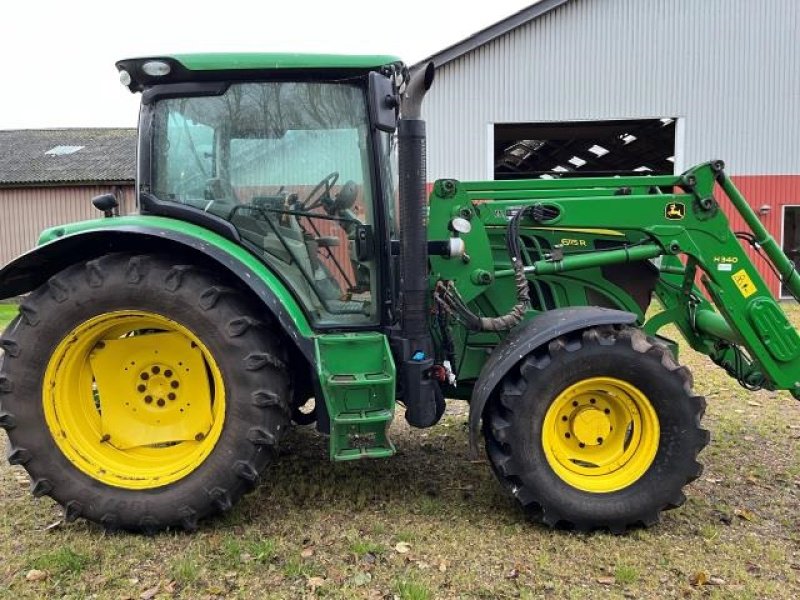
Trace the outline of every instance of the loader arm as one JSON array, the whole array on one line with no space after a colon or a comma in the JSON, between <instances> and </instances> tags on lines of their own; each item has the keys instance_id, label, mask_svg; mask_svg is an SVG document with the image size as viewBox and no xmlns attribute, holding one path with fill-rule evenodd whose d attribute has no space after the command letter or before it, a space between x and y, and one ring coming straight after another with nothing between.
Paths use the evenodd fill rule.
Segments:
<instances>
[{"instance_id":1,"label":"loader arm","mask_svg":"<svg viewBox=\"0 0 800 600\"><path fill-rule=\"evenodd\" d=\"M768 289L739 240L745 239L775 270L794 295L800 294L800 281L793 264L779 248L724 171L721 160L698 165L680 176L651 176L464 183L447 180L436 182L431 200L431 231L438 231L458 215L469 219L473 228L463 236L468 255L467 260L431 259L435 279L455 280L462 299L490 308L494 291L511 292L514 272L496 244L491 242L492 234L507 229L511 216L523 210L521 236L540 231L559 231L562 241L526 256L524 268L534 299L538 283L552 278L579 277L596 269L625 264L644 265L657 272L653 292L665 309L645 322L646 305L639 314L644 331L654 335L667 324L674 323L693 349L705 353L747 388L783 389L800 398L800 337ZM734 232L715 195L723 194L749 227L749 232ZM630 294L605 291L617 299L617 307L631 310ZM611 236L605 245L585 243L586 236ZM637 283L630 281L619 283L630 288Z\"/></svg>"}]
</instances>

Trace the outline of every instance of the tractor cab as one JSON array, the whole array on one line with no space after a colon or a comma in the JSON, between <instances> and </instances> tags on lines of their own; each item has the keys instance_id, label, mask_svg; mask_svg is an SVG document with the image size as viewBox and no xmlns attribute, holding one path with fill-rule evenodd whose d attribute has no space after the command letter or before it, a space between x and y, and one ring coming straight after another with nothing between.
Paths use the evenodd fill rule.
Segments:
<instances>
[{"instance_id":1,"label":"tractor cab","mask_svg":"<svg viewBox=\"0 0 800 600\"><path fill-rule=\"evenodd\" d=\"M247 56L262 65L272 62L273 72L237 70L235 56L128 60L118 63L123 83L143 93L138 175L140 209L143 214L174 216L188 220L221 221L235 231L239 241L280 275L317 327L340 327L378 325L382 279L388 283L392 278L380 269L389 264L388 243L379 248L375 240L395 238L393 208L396 188L391 134L371 125L368 71L381 68L387 75L401 68L391 57L350 57L344 65L320 56L318 69L304 70L302 78L291 70L297 55Z\"/></svg>"}]
</instances>

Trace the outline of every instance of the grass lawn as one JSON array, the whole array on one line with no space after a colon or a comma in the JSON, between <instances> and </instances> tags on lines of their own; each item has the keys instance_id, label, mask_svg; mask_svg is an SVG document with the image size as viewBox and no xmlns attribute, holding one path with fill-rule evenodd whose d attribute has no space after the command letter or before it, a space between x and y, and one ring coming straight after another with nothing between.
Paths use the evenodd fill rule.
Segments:
<instances>
[{"instance_id":1,"label":"grass lawn","mask_svg":"<svg viewBox=\"0 0 800 600\"><path fill-rule=\"evenodd\" d=\"M465 404L453 402L442 424L428 431L409 430L400 414L393 425L399 455L384 461L329 464L325 439L308 429L295 429L281 449L281 458L267 474L263 485L223 518L204 524L197 534L167 533L152 537L106 534L98 527L82 522L60 524L60 511L50 499L32 499L26 474L18 467L0 466L0 597L199 598L294 598L315 597L420 600L438 598L796 598L800 593L800 405L786 393L748 393L703 357L686 350L682 360L694 371L696 391L709 397L705 426L712 431L712 442L700 457L706 468L702 477L687 489L688 501L682 508L665 513L659 526L617 537L601 533L588 535L554 532L529 522L500 491L485 460L474 461L468 456ZM790 305L792 320L800 325L800 310Z\"/></svg>"}]
</instances>

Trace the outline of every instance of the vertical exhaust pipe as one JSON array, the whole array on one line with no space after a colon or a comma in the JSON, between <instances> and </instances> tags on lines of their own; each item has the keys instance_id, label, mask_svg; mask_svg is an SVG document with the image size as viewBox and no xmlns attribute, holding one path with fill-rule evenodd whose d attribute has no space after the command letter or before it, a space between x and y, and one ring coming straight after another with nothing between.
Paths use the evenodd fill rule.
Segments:
<instances>
[{"instance_id":1,"label":"vertical exhaust pipe","mask_svg":"<svg viewBox=\"0 0 800 600\"><path fill-rule=\"evenodd\" d=\"M425 95L432 85L435 71L433 63L428 63L424 69L413 74L402 97L401 108L401 118L398 124L400 221L402 237L401 248L401 275L403 283L402 326L404 337L410 340L422 340L429 336L427 328L427 306L428 284L427 262L426 127L425 121L421 119L421 106Z\"/></svg>"},{"instance_id":2,"label":"vertical exhaust pipe","mask_svg":"<svg viewBox=\"0 0 800 600\"><path fill-rule=\"evenodd\" d=\"M415 427L428 427L438 422L444 409L444 401L438 382L429 379L428 374L433 364L433 343L428 326L428 287L426 161L426 126L421 117L422 102L434 79L434 66L432 62L414 72L404 91L401 102L401 118L398 123L400 220L401 230L401 324L403 343L401 364L403 400L406 406L406 420Z\"/></svg>"}]
</instances>

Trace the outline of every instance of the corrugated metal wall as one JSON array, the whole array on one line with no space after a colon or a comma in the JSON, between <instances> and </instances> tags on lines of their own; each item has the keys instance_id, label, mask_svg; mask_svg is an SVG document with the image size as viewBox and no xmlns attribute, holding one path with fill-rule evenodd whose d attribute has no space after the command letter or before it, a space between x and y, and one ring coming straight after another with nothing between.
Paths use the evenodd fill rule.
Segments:
<instances>
[{"instance_id":1,"label":"corrugated metal wall","mask_svg":"<svg viewBox=\"0 0 800 600\"><path fill-rule=\"evenodd\" d=\"M722 157L733 174L792 174L800 172L800 145L797 141L800 118L800 44L796 41L800 25L800 2L793 0L575 0L441 67L424 108L429 134L429 177L484 178L491 176L489 127L492 123L661 117L683 118L682 166Z\"/></svg>"},{"instance_id":2,"label":"corrugated metal wall","mask_svg":"<svg viewBox=\"0 0 800 600\"><path fill-rule=\"evenodd\" d=\"M19 255L33 247L41 231L48 227L71 222L98 218L99 214L90 202L93 197L101 194L117 192L120 203L120 214L129 214L135 211L134 187L130 186L93 185L89 186L6 188L0 188L0 265L4 265Z\"/></svg>"}]
</instances>

